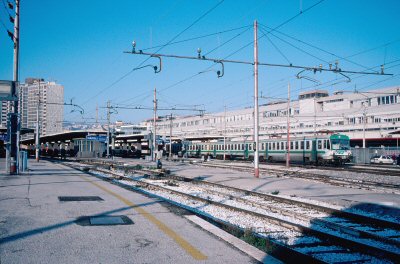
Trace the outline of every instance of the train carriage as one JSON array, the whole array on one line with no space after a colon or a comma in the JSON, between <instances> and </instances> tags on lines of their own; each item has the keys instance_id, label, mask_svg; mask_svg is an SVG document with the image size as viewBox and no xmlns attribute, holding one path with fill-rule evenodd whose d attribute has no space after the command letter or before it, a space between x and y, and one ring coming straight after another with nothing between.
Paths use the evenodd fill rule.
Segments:
<instances>
[{"instance_id":1,"label":"train carriage","mask_svg":"<svg viewBox=\"0 0 400 264\"><path fill-rule=\"evenodd\" d=\"M297 137L291 139L289 148L290 154L290 159L297 162L330 163L345 163L350 161L352 157L350 149L350 140L348 136L341 134L334 134L332 135L320 135L316 137ZM191 142L186 146L189 157L194 157L209 156L221 159L225 155L226 159L254 159L254 143L247 141L229 141L223 142L219 141L217 142ZM259 145L259 155L261 161L265 160L270 162L275 161L285 161L287 154L287 140L283 138L278 139L273 139L261 140Z\"/></svg>"}]
</instances>

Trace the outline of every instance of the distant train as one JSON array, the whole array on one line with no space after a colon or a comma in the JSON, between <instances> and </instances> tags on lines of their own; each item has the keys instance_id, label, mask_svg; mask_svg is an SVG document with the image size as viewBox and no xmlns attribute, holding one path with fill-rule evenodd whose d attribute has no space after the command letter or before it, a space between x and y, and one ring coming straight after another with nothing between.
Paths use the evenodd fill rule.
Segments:
<instances>
[{"instance_id":1,"label":"distant train","mask_svg":"<svg viewBox=\"0 0 400 264\"><path fill-rule=\"evenodd\" d=\"M301 137L291 138L290 143L290 160L299 162L326 163L330 163L343 164L351 161L352 157L352 153L350 150L350 140L348 136L341 134L334 134L330 135L319 135L315 137ZM213 158L222 159L224 155L226 159L254 159L254 149L253 142L245 141L226 141L224 151L224 142L219 141L217 142L186 142L183 147L189 157L194 157L209 156ZM283 138L272 139L260 140L260 148L259 155L261 161L286 161L287 141Z\"/></svg>"}]
</instances>

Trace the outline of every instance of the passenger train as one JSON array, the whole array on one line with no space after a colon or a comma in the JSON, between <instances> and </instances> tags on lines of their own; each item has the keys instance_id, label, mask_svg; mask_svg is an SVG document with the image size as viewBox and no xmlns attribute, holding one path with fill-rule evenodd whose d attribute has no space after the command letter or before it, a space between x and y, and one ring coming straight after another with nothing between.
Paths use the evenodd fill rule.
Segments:
<instances>
[{"instance_id":1,"label":"passenger train","mask_svg":"<svg viewBox=\"0 0 400 264\"><path fill-rule=\"evenodd\" d=\"M352 157L352 153L350 150L350 140L348 136L341 134L333 134L331 135L319 135L315 137L298 137L290 139L290 160L299 162L324 163L330 163L343 164L351 161ZM213 158L222 159L224 155L226 159L254 159L254 143L247 141L232 141L222 142L185 142L183 147L189 157L194 157L209 156ZM282 161L286 160L287 150L287 140L283 138L260 140L260 149L259 153L260 161Z\"/></svg>"}]
</instances>

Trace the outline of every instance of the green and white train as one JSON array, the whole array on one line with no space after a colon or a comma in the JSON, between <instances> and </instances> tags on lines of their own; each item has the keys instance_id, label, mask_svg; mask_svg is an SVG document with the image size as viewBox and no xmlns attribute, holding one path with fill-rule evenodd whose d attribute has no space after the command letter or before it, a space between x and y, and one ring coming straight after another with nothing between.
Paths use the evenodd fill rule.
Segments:
<instances>
[{"instance_id":1,"label":"green and white train","mask_svg":"<svg viewBox=\"0 0 400 264\"><path fill-rule=\"evenodd\" d=\"M350 140L348 136L341 134L333 134L331 135L319 135L315 137L301 137L291 138L290 143L290 160L298 162L336 163L341 164L352 161L352 153L350 150ZM185 142L184 148L189 157L204 157L209 156L213 158L222 159L224 155L226 159L237 159L252 160L254 157L254 143L247 141L229 141L223 142L219 141L217 142ZM260 140L259 155L260 161L285 161L287 156L287 141L283 138Z\"/></svg>"}]
</instances>

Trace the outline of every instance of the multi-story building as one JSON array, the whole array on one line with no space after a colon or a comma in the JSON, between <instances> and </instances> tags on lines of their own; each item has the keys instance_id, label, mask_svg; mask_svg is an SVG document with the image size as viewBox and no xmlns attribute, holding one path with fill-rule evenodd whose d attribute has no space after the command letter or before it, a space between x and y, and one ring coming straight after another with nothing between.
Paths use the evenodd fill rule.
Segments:
<instances>
[{"instance_id":1,"label":"multi-story building","mask_svg":"<svg viewBox=\"0 0 400 264\"><path fill-rule=\"evenodd\" d=\"M64 90L63 86L52 81L45 81L42 79L27 78L23 84L20 84L19 91L19 111L21 115L21 127L30 128L35 129L37 120L37 109L39 105L39 113L40 135L46 135L59 132L62 132L63 128Z\"/></svg>"},{"instance_id":2,"label":"multi-story building","mask_svg":"<svg viewBox=\"0 0 400 264\"><path fill-rule=\"evenodd\" d=\"M286 101L278 101L259 106L259 132L261 138L284 137L287 133L287 110L290 114L290 136L303 136L326 132L331 133L345 133L353 139L375 139L391 137L390 133L400 129L400 87L390 87L369 91L351 92L339 91L329 95L328 91L320 90L309 91L299 94L298 99L291 102L289 108ZM254 108L248 108L239 110L194 116L176 117L173 121L173 137L185 139L196 138L216 138L225 136L232 138L242 137L252 141L254 122ZM157 125L158 135L169 135L171 120L158 120Z\"/></svg>"}]
</instances>

